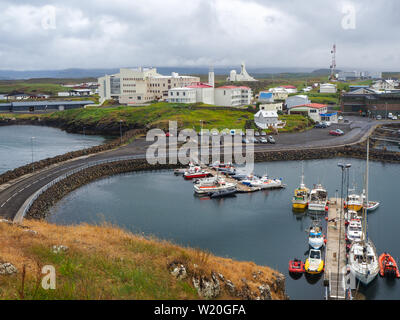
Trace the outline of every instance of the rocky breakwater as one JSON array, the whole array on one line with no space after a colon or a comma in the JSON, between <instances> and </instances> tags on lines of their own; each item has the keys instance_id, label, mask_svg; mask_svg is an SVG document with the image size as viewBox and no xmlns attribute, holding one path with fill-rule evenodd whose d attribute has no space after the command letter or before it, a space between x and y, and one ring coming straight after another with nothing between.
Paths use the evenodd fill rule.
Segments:
<instances>
[{"instance_id":1,"label":"rocky breakwater","mask_svg":"<svg viewBox=\"0 0 400 320\"><path fill-rule=\"evenodd\" d=\"M360 143L360 144L348 146L332 147L308 149L288 150L277 151L255 152L255 162L276 161L292 161L305 160L324 159L340 157L366 159L366 143ZM370 149L370 159L373 160L385 162L393 162L395 163L400 162L400 153L396 152Z\"/></svg>"},{"instance_id":2,"label":"rocky breakwater","mask_svg":"<svg viewBox=\"0 0 400 320\"><path fill-rule=\"evenodd\" d=\"M176 165L149 165L145 159L139 159L137 160L121 161L103 164L88 168L66 178L54 185L39 196L37 200L33 204L27 214L26 218L42 219L46 218L49 209L56 203L72 191L82 186L100 178L118 174L139 171L149 171L156 170L173 169L179 167Z\"/></svg>"},{"instance_id":3,"label":"rocky breakwater","mask_svg":"<svg viewBox=\"0 0 400 320\"><path fill-rule=\"evenodd\" d=\"M123 144L127 143L136 136L146 132L143 130L130 130L124 134L122 140L118 138L107 143L89 148L66 153L65 154L37 161L35 163L26 165L6 172L0 175L0 184L6 183L12 180L22 176L26 174L32 173L33 167L38 170L45 168L51 165L59 163L76 158L105 151L114 149Z\"/></svg>"}]
</instances>

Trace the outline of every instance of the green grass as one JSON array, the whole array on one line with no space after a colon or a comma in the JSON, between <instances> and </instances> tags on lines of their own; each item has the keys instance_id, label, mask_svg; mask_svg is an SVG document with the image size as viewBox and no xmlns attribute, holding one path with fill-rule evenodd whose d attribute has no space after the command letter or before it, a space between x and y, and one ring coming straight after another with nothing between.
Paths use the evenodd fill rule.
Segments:
<instances>
[{"instance_id":1,"label":"green grass","mask_svg":"<svg viewBox=\"0 0 400 320\"><path fill-rule=\"evenodd\" d=\"M59 84L47 83L29 83L21 81L6 82L2 81L0 84L0 92L3 93L22 92L28 94L37 94L41 93L42 94L57 95L57 92L68 91L68 89Z\"/></svg>"}]
</instances>

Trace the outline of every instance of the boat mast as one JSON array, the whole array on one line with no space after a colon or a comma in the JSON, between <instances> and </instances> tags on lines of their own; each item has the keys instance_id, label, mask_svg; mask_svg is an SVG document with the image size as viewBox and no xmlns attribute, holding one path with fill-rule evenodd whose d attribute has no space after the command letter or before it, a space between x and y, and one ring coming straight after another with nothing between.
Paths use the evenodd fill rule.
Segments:
<instances>
[{"instance_id":1,"label":"boat mast","mask_svg":"<svg viewBox=\"0 0 400 320\"><path fill-rule=\"evenodd\" d=\"M302 189L305 185L304 184L304 161L302 161L302 170L301 183L301 187Z\"/></svg>"},{"instance_id":2,"label":"boat mast","mask_svg":"<svg viewBox=\"0 0 400 320\"><path fill-rule=\"evenodd\" d=\"M366 191L365 189L366 194L365 195L365 202L366 200L365 206L363 203L363 208L365 216L365 229L364 227L365 233L365 238L367 242L368 240L368 234L367 230L368 222L368 209L369 201L368 197L369 189L369 136L367 139L367 155L366 170L365 185Z\"/></svg>"}]
</instances>

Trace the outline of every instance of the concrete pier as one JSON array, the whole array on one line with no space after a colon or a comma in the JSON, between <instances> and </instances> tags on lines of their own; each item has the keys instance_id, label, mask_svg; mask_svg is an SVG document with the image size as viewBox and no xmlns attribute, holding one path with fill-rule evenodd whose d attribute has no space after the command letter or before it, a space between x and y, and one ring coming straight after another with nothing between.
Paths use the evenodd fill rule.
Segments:
<instances>
[{"instance_id":1,"label":"concrete pier","mask_svg":"<svg viewBox=\"0 0 400 320\"><path fill-rule=\"evenodd\" d=\"M325 255L325 264L324 283L328 288L328 299L338 299L342 300L346 299L346 288L345 279L347 262L346 253L345 228L345 223L344 212L340 218L341 204L340 199L336 198L331 198L328 212L327 235L327 241Z\"/></svg>"}]
</instances>

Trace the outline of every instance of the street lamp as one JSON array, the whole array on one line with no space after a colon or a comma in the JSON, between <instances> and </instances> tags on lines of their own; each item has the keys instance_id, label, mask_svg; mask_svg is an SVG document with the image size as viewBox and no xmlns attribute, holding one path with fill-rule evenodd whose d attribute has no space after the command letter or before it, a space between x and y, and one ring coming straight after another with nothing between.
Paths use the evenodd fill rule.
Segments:
<instances>
[{"instance_id":1,"label":"street lamp","mask_svg":"<svg viewBox=\"0 0 400 320\"><path fill-rule=\"evenodd\" d=\"M31 137L31 161L33 168L33 173L34 171L34 141L35 137Z\"/></svg>"},{"instance_id":2,"label":"street lamp","mask_svg":"<svg viewBox=\"0 0 400 320\"><path fill-rule=\"evenodd\" d=\"M346 169L349 170L351 166L351 164L338 163L338 167L340 167L342 171L341 184L341 199L340 197L341 204L340 208L339 229L339 242L338 251L337 272L337 299L339 299L338 293L339 291L339 286L340 258L341 247L342 233L342 227L343 207L343 201L344 191L343 191L345 180L344 182L345 177L344 173Z\"/></svg>"}]
</instances>

